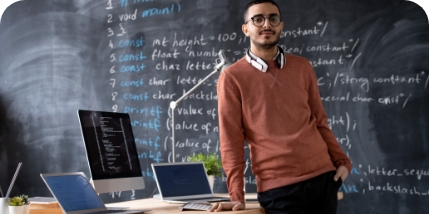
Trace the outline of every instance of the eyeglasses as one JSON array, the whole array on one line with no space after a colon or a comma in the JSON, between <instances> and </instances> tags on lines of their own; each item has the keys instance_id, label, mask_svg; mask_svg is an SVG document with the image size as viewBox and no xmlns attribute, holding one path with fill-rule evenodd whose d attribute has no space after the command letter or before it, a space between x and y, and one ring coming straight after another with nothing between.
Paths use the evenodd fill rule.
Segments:
<instances>
[{"instance_id":1,"label":"eyeglasses","mask_svg":"<svg viewBox=\"0 0 429 214\"><path fill-rule=\"evenodd\" d=\"M266 17L262 15L256 15L252 17L244 24L247 24L250 20L251 19L256 27L260 27L264 25L266 20ZM270 22L271 26L275 27L279 25L281 21L281 16L276 14L275 14L268 16L269 24Z\"/></svg>"}]
</instances>

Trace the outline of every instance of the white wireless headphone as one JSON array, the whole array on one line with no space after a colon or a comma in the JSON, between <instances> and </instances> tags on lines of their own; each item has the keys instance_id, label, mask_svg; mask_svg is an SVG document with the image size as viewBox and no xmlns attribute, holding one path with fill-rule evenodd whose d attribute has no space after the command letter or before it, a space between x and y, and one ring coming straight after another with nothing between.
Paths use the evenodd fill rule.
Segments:
<instances>
[{"instance_id":1,"label":"white wireless headphone","mask_svg":"<svg viewBox=\"0 0 429 214\"><path fill-rule=\"evenodd\" d=\"M268 68L268 66L266 62L262 59L258 57L256 57L256 60L250 53L250 47L246 52L246 60L254 67L259 70L263 72L266 72ZM277 67L281 69L286 64L285 60L284 53L283 49L279 46L277 46L279 51L279 55L277 57Z\"/></svg>"}]
</instances>

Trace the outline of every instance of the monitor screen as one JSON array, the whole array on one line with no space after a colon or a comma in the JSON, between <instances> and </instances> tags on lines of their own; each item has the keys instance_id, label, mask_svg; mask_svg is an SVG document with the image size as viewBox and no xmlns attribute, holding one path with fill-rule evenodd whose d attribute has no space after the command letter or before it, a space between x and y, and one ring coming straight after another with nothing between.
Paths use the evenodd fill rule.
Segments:
<instances>
[{"instance_id":1,"label":"monitor screen","mask_svg":"<svg viewBox=\"0 0 429 214\"><path fill-rule=\"evenodd\" d=\"M133 178L143 181L138 155L129 115L124 113L108 112L84 110L79 110L78 113L84 143L91 174L95 188L98 193L120 191L134 189L144 189L144 184L125 184L129 182L122 179ZM128 185L128 187L123 186Z\"/></svg>"}]
</instances>

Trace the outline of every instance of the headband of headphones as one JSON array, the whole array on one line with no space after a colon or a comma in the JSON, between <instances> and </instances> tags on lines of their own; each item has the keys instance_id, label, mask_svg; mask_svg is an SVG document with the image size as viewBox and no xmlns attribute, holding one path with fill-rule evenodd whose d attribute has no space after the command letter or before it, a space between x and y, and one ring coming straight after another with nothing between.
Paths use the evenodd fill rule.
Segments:
<instances>
[{"instance_id":1,"label":"headband of headphones","mask_svg":"<svg viewBox=\"0 0 429 214\"><path fill-rule=\"evenodd\" d=\"M246 60L254 67L259 70L263 72L266 72L268 68L268 64L262 59L256 56L252 56L252 54L250 54L250 47L246 52ZM283 49L279 46L277 46L278 48L279 53L277 57L277 67L281 69L286 64L285 59L284 53Z\"/></svg>"}]
</instances>

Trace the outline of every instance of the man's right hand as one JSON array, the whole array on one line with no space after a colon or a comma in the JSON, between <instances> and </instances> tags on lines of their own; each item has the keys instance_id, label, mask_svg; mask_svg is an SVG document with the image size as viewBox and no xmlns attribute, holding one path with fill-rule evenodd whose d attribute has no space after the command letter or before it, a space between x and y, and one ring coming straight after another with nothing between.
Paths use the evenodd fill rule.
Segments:
<instances>
[{"instance_id":1,"label":"man's right hand","mask_svg":"<svg viewBox=\"0 0 429 214\"><path fill-rule=\"evenodd\" d=\"M216 203L207 211L214 212L219 212L225 210L232 210L234 211L241 210L245 209L245 204L244 204L240 202L222 202L220 203Z\"/></svg>"}]
</instances>

